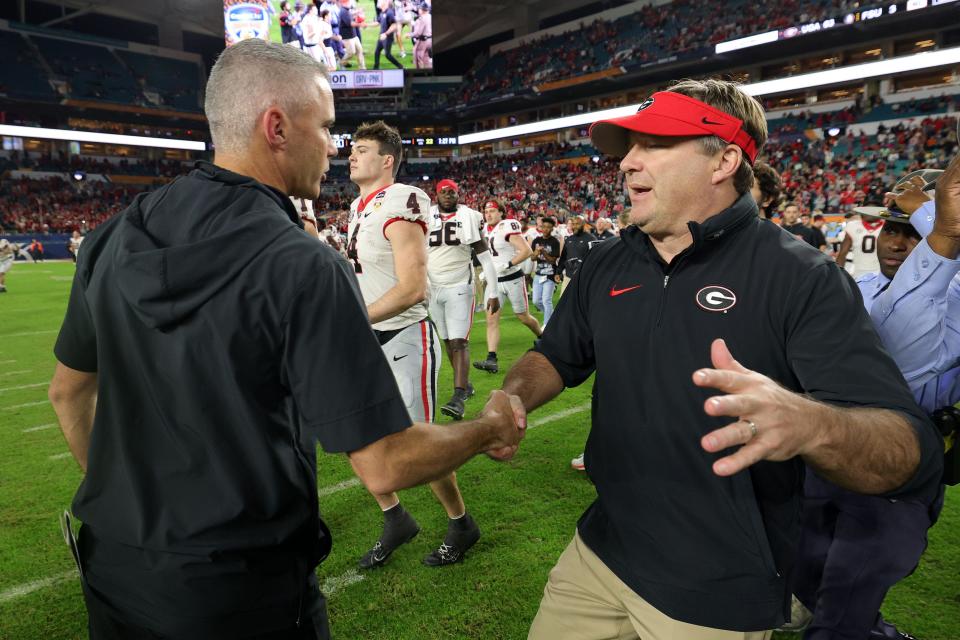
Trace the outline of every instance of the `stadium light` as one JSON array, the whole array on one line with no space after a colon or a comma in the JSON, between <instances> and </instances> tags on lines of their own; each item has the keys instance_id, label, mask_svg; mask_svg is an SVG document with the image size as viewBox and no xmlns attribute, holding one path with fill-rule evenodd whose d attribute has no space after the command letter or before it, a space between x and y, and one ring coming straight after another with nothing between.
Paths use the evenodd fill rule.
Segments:
<instances>
[{"instance_id":1,"label":"stadium light","mask_svg":"<svg viewBox=\"0 0 960 640\"><path fill-rule=\"evenodd\" d=\"M635 113L638 105L631 105L625 107L621 107L549 120L519 125L487 131L460 135L459 140L460 144L470 144L509 137L513 137L588 124L600 119L620 117Z\"/></svg>"},{"instance_id":2,"label":"stadium light","mask_svg":"<svg viewBox=\"0 0 960 640\"><path fill-rule=\"evenodd\" d=\"M28 138L46 139L121 145L200 151L206 151L206 142L187 140L100 133L94 132L7 125L0 125L0 135Z\"/></svg>"},{"instance_id":3,"label":"stadium light","mask_svg":"<svg viewBox=\"0 0 960 640\"><path fill-rule=\"evenodd\" d=\"M876 61L842 68L816 72L780 79L742 85L745 92L755 97L818 87L900 73L960 63L960 47L919 53L888 60ZM530 123L498 129L461 135L459 140L460 144L470 144L521 136L590 124L599 120L621 117L636 113L639 104Z\"/></svg>"},{"instance_id":4,"label":"stadium light","mask_svg":"<svg viewBox=\"0 0 960 640\"><path fill-rule=\"evenodd\" d=\"M429 181L429 176L425 175L423 175L422 178L423 181Z\"/></svg>"},{"instance_id":5,"label":"stadium light","mask_svg":"<svg viewBox=\"0 0 960 640\"><path fill-rule=\"evenodd\" d=\"M835 69L816 72L785 78L748 84L743 87L746 92L754 97L811 88L919 70L953 64L960 62L960 46L944 50L923 52L897 58L872 62Z\"/></svg>"}]
</instances>

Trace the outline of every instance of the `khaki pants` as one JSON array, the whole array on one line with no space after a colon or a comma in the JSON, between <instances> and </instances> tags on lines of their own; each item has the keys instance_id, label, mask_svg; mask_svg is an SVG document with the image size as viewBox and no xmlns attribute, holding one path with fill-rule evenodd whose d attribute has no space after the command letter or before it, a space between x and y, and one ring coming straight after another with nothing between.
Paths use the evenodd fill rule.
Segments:
<instances>
[{"instance_id":1,"label":"khaki pants","mask_svg":"<svg viewBox=\"0 0 960 640\"><path fill-rule=\"evenodd\" d=\"M352 57L356 56L358 59L360 69L366 69L363 47L359 38L355 37L350 39L344 39L343 42L346 54L340 63L344 64Z\"/></svg>"},{"instance_id":2,"label":"khaki pants","mask_svg":"<svg viewBox=\"0 0 960 640\"><path fill-rule=\"evenodd\" d=\"M577 533L550 573L540 606L529 633L528 640L674 640L769 640L773 632L736 632L697 626L669 618L637 595L611 571L583 542Z\"/></svg>"}]
</instances>

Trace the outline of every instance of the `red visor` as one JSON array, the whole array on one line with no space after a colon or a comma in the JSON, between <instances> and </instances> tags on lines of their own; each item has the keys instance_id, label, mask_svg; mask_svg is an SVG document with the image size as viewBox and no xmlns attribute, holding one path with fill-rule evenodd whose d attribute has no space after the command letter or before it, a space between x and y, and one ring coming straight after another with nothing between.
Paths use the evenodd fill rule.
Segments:
<instances>
[{"instance_id":1,"label":"red visor","mask_svg":"<svg viewBox=\"0 0 960 640\"><path fill-rule=\"evenodd\" d=\"M752 165L758 153L756 143L743 128L743 121L700 101L678 93L665 91L655 93L640 105L636 114L614 119L598 121L591 126L589 131L592 143L605 154L622 157L630 150L629 131L661 136L699 136L714 135L729 143L739 146Z\"/></svg>"},{"instance_id":2,"label":"red visor","mask_svg":"<svg viewBox=\"0 0 960 640\"><path fill-rule=\"evenodd\" d=\"M484 208L492 207L498 210L500 210L500 206L498 202L492 200L485 203Z\"/></svg>"},{"instance_id":3,"label":"red visor","mask_svg":"<svg viewBox=\"0 0 960 640\"><path fill-rule=\"evenodd\" d=\"M442 189L447 188L451 189L455 192L459 193L459 188L457 184L453 180L447 179L443 179L437 183L436 190L438 194Z\"/></svg>"}]
</instances>

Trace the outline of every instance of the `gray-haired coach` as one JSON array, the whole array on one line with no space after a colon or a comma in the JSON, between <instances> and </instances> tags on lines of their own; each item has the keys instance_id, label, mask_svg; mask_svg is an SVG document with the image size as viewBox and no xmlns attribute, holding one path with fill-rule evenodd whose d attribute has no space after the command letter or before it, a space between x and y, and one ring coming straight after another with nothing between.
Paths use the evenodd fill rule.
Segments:
<instances>
[{"instance_id":1,"label":"gray-haired coach","mask_svg":"<svg viewBox=\"0 0 960 640\"><path fill-rule=\"evenodd\" d=\"M79 556L91 638L153 639L326 638L326 608L313 571L331 544L318 513L315 442L329 452L347 452L356 472L372 492L385 493L444 476L481 450L508 458L521 436L509 398L494 395L481 418L452 430L411 423L392 374L370 326L352 267L328 246L305 232L289 196L315 199L335 148L329 132L334 120L333 96L324 67L296 48L250 39L226 49L212 69L206 91L206 110L216 151L215 159L165 187L139 198L125 211L89 234L81 249L67 313L55 349L58 364L49 394L71 449L86 473L72 506L81 521Z\"/></svg>"}]
</instances>

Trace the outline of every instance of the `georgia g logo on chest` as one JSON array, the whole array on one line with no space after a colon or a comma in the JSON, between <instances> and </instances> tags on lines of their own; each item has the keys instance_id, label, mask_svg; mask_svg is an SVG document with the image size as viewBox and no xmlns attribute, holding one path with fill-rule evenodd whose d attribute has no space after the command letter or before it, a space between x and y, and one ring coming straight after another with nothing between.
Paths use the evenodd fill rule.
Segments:
<instances>
[{"instance_id":1,"label":"georgia g logo on chest","mask_svg":"<svg viewBox=\"0 0 960 640\"><path fill-rule=\"evenodd\" d=\"M717 285L709 285L699 290L696 295L696 303L703 309L710 312L720 312L725 313L736 305L737 301L736 295L729 289L725 287Z\"/></svg>"}]
</instances>

